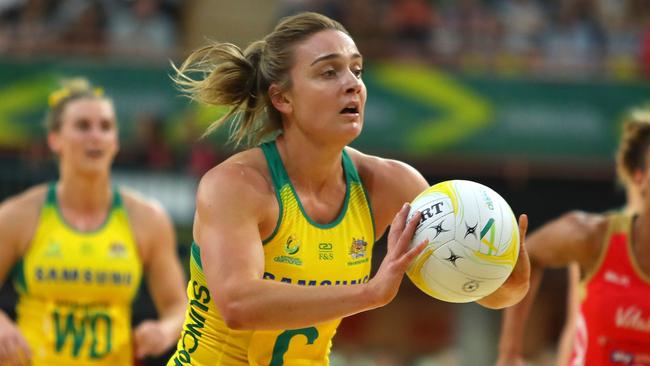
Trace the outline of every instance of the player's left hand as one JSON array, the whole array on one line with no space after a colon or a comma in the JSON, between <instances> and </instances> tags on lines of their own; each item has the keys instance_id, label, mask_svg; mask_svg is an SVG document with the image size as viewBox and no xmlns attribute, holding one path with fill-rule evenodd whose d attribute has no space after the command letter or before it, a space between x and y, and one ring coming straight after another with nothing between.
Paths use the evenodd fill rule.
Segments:
<instances>
[{"instance_id":1,"label":"player's left hand","mask_svg":"<svg viewBox=\"0 0 650 366\"><path fill-rule=\"evenodd\" d=\"M151 320L145 320L135 328L133 334L134 354L137 359L142 359L148 356L157 356L165 352L169 348L167 332L159 321Z\"/></svg>"},{"instance_id":2,"label":"player's left hand","mask_svg":"<svg viewBox=\"0 0 650 366\"><path fill-rule=\"evenodd\" d=\"M521 295L517 301L518 303L526 294L529 286L531 266L530 265L530 260L525 245L525 241L528 224L528 219L526 213L519 216L519 232L520 242L518 258L515 267L505 283L504 286L509 286L515 288L525 288L525 290L520 291Z\"/></svg>"},{"instance_id":3,"label":"player's left hand","mask_svg":"<svg viewBox=\"0 0 650 366\"><path fill-rule=\"evenodd\" d=\"M530 279L530 273L531 269L529 256L525 247L525 240L528 224L528 220L527 215L523 214L519 218L519 226L520 242L518 258L516 264L507 280L496 291L480 300L476 301L480 304L488 308L497 309L511 306L517 304L525 296L528 291Z\"/></svg>"}]
</instances>

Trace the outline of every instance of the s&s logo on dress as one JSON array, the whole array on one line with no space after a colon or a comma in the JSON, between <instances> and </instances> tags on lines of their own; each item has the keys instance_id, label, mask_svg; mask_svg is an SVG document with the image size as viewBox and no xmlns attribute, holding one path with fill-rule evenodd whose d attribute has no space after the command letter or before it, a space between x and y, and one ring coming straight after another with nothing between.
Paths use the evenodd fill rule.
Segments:
<instances>
[{"instance_id":1,"label":"s&s logo on dress","mask_svg":"<svg viewBox=\"0 0 650 366\"><path fill-rule=\"evenodd\" d=\"M319 252L319 260L324 261L330 261L334 259L333 247L333 243L327 243L323 242L318 244Z\"/></svg>"},{"instance_id":2,"label":"s&s logo on dress","mask_svg":"<svg viewBox=\"0 0 650 366\"><path fill-rule=\"evenodd\" d=\"M350 247L349 254L351 260L346 264L350 265L354 265L363 263L368 262L369 259L367 255L367 248L368 244L363 238L359 239L353 238L352 243Z\"/></svg>"}]
</instances>

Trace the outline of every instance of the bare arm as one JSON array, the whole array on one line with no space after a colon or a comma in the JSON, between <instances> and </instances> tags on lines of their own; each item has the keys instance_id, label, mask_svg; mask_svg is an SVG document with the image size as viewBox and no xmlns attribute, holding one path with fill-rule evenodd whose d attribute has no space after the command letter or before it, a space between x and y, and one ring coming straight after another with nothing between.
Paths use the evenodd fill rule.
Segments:
<instances>
[{"instance_id":1,"label":"bare arm","mask_svg":"<svg viewBox=\"0 0 650 366\"><path fill-rule=\"evenodd\" d=\"M580 296L579 292L580 272L579 266L575 263L571 263L568 268L567 298L566 319L563 327L558 346L557 359L556 363L558 366L563 365L568 365L573 347L573 342L575 334L580 306Z\"/></svg>"},{"instance_id":2,"label":"bare arm","mask_svg":"<svg viewBox=\"0 0 650 366\"><path fill-rule=\"evenodd\" d=\"M590 267L596 259L605 233L607 220L604 216L588 214L581 212L572 212L546 224L530 235L527 245L531 263L531 283L530 290L520 303L509 308L504 312L499 348L499 358L498 365L523 365L522 352L526 321L541 281L543 270L546 267L566 266L573 261L577 262L586 267Z\"/></svg>"},{"instance_id":3,"label":"bare arm","mask_svg":"<svg viewBox=\"0 0 650 366\"><path fill-rule=\"evenodd\" d=\"M523 350L526 322L535 297L542 279L543 270L537 266L532 265L530 276L530 284L528 294L517 304L506 309L503 314L501 334L499 345L499 358L496 365L503 366L523 366Z\"/></svg>"},{"instance_id":4,"label":"bare arm","mask_svg":"<svg viewBox=\"0 0 650 366\"><path fill-rule=\"evenodd\" d=\"M9 199L0 205L0 253L0 284L4 283L8 273L24 253L36 227L39 209L44 199L44 188L36 187L18 196ZM9 317L0 309L0 364L23 365L29 365L31 354L29 346L17 327Z\"/></svg>"},{"instance_id":5,"label":"bare arm","mask_svg":"<svg viewBox=\"0 0 650 366\"><path fill-rule=\"evenodd\" d=\"M146 320L137 326L134 332L135 356L140 358L150 355L159 355L171 347L177 340L182 328L187 300L184 290L184 274L177 254L176 237L172 223L167 214L161 206L136 197L129 197L128 203L136 234L142 257L147 285L159 315L158 320Z\"/></svg>"},{"instance_id":6,"label":"bare arm","mask_svg":"<svg viewBox=\"0 0 650 366\"><path fill-rule=\"evenodd\" d=\"M0 251L3 253L0 256L0 284L4 283L11 269L19 259L19 245L21 234L16 228L15 221L15 213L16 209L14 207L18 202L15 200L10 200L0 205L0 232L2 233L2 237L0 240Z\"/></svg>"},{"instance_id":7,"label":"bare arm","mask_svg":"<svg viewBox=\"0 0 650 366\"><path fill-rule=\"evenodd\" d=\"M214 294L220 295L212 297L228 326L235 329L278 329L303 327L343 317L381 306L392 300L407 266L422 248L408 251L408 245L415 228L414 222L406 227L405 223L408 207L404 208L396 219L389 259L385 264L385 275L360 285L311 287L288 284L262 279L264 267L264 256L259 227L265 220L275 222L277 215L271 208L274 196L265 178L259 171L239 163L225 163L206 174L199 185L194 230L195 241L201 246L201 256L209 290Z\"/></svg>"}]
</instances>

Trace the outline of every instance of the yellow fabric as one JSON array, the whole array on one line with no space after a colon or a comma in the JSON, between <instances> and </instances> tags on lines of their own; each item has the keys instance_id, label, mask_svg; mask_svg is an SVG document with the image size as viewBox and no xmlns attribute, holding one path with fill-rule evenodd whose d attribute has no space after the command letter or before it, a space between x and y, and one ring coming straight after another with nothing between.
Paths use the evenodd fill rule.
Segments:
<instances>
[{"instance_id":1,"label":"yellow fabric","mask_svg":"<svg viewBox=\"0 0 650 366\"><path fill-rule=\"evenodd\" d=\"M38 227L28 251L24 257L16 281L19 298L17 309L17 324L32 349L32 366L119 365L133 365L131 335L131 304L140 284L142 266L126 213L120 202L118 196L103 226L94 232L79 232L67 225L60 214L52 188L48 200L42 208Z\"/></svg>"},{"instance_id":2,"label":"yellow fabric","mask_svg":"<svg viewBox=\"0 0 650 366\"><path fill-rule=\"evenodd\" d=\"M353 285L368 281L371 267L371 257L374 238L374 230L370 208L361 184L354 170L348 178L347 200L338 219L328 225L320 225L311 221L305 214L290 183L286 180L278 190L281 209L279 225L271 239L264 244L265 264L264 279L308 286ZM198 246L193 244L190 266L191 274L187 292L190 303L187 311L185 325L174 356L168 361L168 366L185 365L207 366L264 365L329 365L328 357L334 335L341 319L311 327L295 330L259 331L238 331L227 328L212 299L220 294L210 294L203 271ZM350 162L348 172L354 168Z\"/></svg>"}]
</instances>

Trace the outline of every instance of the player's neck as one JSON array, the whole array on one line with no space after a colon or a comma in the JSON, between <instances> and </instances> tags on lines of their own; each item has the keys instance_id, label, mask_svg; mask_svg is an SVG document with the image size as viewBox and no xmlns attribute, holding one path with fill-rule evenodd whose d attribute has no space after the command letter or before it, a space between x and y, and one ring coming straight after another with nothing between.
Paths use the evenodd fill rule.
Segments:
<instances>
[{"instance_id":1,"label":"player's neck","mask_svg":"<svg viewBox=\"0 0 650 366\"><path fill-rule=\"evenodd\" d=\"M342 151L342 147L317 146L317 145L294 139L289 144L287 139L282 137L278 138L276 145L281 156L286 170L293 183L304 187L313 187L309 189L316 191L321 187L342 181L343 173L341 161Z\"/></svg>"},{"instance_id":2,"label":"player's neck","mask_svg":"<svg viewBox=\"0 0 650 366\"><path fill-rule=\"evenodd\" d=\"M105 212L110 205L113 196L110 180L106 177L92 176L94 177L78 177L62 176L57 185L57 197L60 205L66 209L78 212L89 213L97 212L101 213Z\"/></svg>"}]
</instances>

